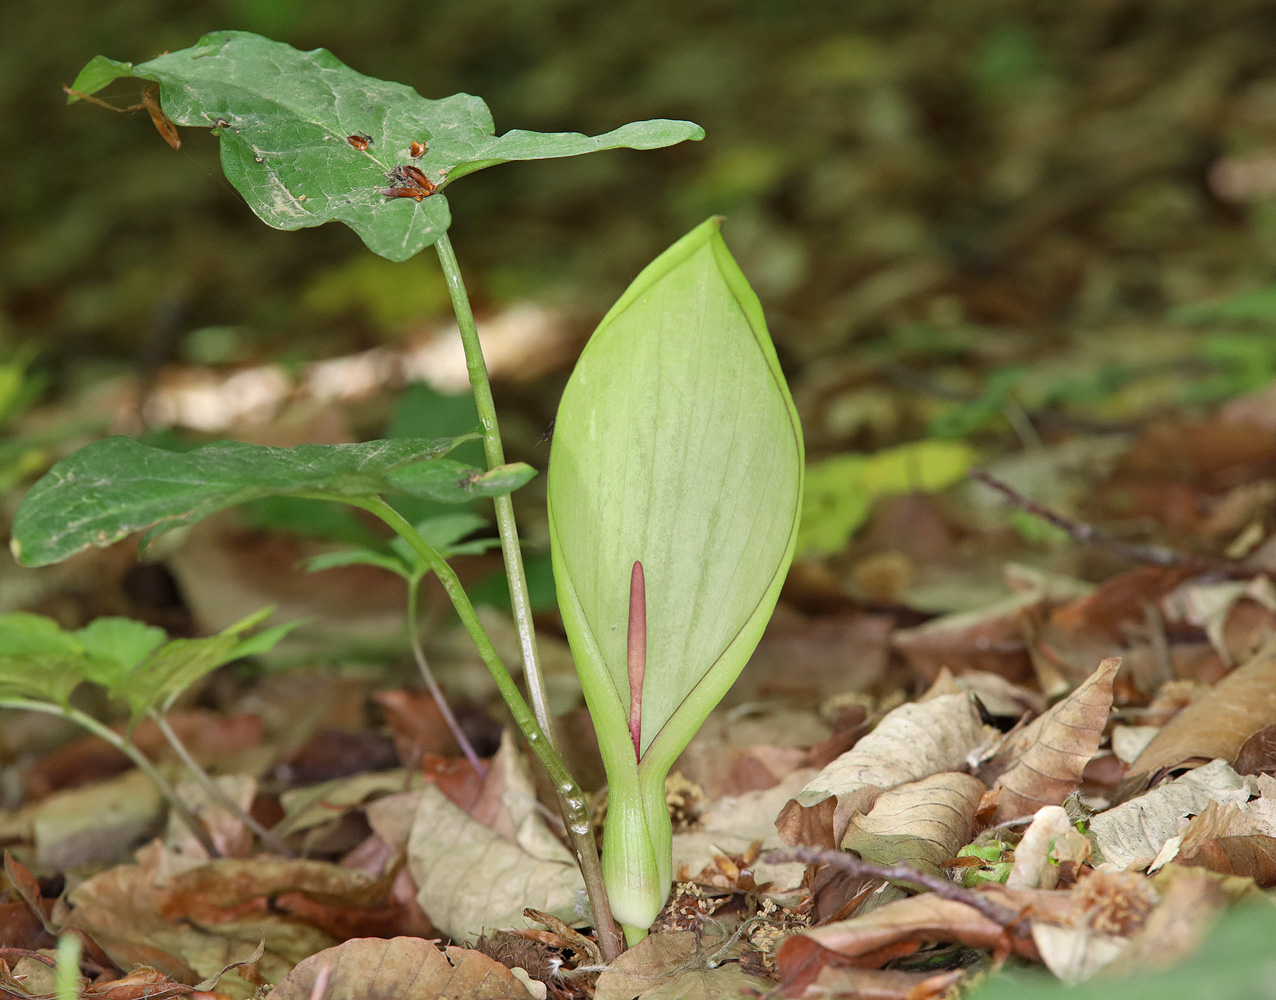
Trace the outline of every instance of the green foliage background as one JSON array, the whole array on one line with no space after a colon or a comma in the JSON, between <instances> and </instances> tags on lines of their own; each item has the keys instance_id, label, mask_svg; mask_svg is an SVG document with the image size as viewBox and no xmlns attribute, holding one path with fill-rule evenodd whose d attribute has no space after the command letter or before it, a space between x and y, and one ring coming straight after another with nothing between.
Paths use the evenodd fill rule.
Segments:
<instances>
[{"instance_id":1,"label":"green foliage background","mask_svg":"<svg viewBox=\"0 0 1276 1000\"><path fill-rule=\"evenodd\" d=\"M794 369L872 337L930 328L923 350L962 349L961 323L1044 335L1068 325L1123 321L1262 284L1271 268L1270 199L1228 205L1209 189L1208 170L1223 152L1256 150L1276 138L1270 8L1232 0L1207 4L1102 1L1056 8L1023 0L783 3L778 0L589 3L582 0L443 0L428 4L283 0L39 4L21 0L0 11L0 176L4 192L0 250L0 338L51 343L80 356L163 354L180 333L229 323L247 329L246 351L303 340L309 356L395 334L394 302L413 301L416 315L446 308L429 261L416 268L420 284L384 263L369 264L353 235L336 226L294 235L263 228L221 179L213 138L188 128L178 154L159 141L143 111L123 118L83 105L66 108L59 88L95 53L140 61L222 27L258 31L303 48L326 45L357 70L414 85L425 96L478 93L491 105L499 129L599 131L652 116L695 119L707 128L708 142L651 153L619 153L500 170L456 188L454 239L480 302L497 305L525 294L561 296L600 314L633 274L676 235L715 211L731 215L729 241L767 308L782 359ZM136 99L136 90L118 84L121 103Z\"/></svg>"}]
</instances>

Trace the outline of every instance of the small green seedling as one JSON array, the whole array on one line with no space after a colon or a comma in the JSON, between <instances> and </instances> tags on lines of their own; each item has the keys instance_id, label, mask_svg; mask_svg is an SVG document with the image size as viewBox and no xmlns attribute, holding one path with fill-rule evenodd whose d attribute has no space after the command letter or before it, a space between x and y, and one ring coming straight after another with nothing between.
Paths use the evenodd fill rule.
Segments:
<instances>
[{"instance_id":1,"label":"small green seedling","mask_svg":"<svg viewBox=\"0 0 1276 1000\"><path fill-rule=\"evenodd\" d=\"M216 32L183 50L137 65L96 57L69 88L71 101L91 95L118 78L137 78L159 88L142 102L171 145L178 126L208 127L219 137L225 173L260 219L279 229L296 229L336 220L350 226L376 254L401 262L434 245L450 291L481 425L486 469L468 468L443 456L461 439L392 441L277 449L221 442L179 456L113 437L65 458L34 486L14 522L12 548L21 563L38 566L143 530L146 538L247 500L277 497L333 500L372 512L398 534L408 551L381 553L384 567L418 583L426 571L437 574L530 746L551 777L586 882L604 955L610 961L622 948L607 898L615 899L631 940L644 934L669 889L671 857L662 781L670 765L745 664L773 608L796 541L803 463L800 429L758 303L710 220L677 243L642 273L601 324L568 385L558 419L549 484L554 558L563 613L611 782L611 814L605 832L609 892L604 885L584 796L559 756L540 673L524 567L509 494L534 474L526 465L507 465L474 320L450 240L447 186L466 174L507 161L571 156L613 148L650 149L704 137L690 121L633 122L601 136L513 131L497 137L486 104L469 94L428 101L407 87L357 74L324 50L305 52L243 32ZM442 553L460 536L434 542L385 501L394 493L454 502L492 497L531 704L525 702Z\"/></svg>"},{"instance_id":2,"label":"small green seedling","mask_svg":"<svg viewBox=\"0 0 1276 1000\"><path fill-rule=\"evenodd\" d=\"M144 716L152 719L171 746L211 797L236 815L276 850L288 850L223 794L191 756L164 717L186 688L228 662L269 651L295 624L257 630L270 611L268 607L215 635L197 639L168 639L163 630L124 618L103 617L78 630L67 632L46 616L17 612L0 615L0 707L62 715L100 737L125 754L155 782L177 816L215 858L218 852L204 828L190 813L164 777L125 734L119 734L71 704L71 695L85 681L101 685L110 696L124 702L130 710L129 732Z\"/></svg>"},{"instance_id":3,"label":"small green seedling","mask_svg":"<svg viewBox=\"0 0 1276 1000\"><path fill-rule=\"evenodd\" d=\"M384 547L361 546L322 554L304 561L311 572L354 564L372 565L400 576L407 583L407 623L409 644L425 683L458 745L476 772L485 776L487 771L454 715L428 663L421 640L418 620L421 582L430 572L430 565L401 538L397 537ZM500 544L499 539L490 538L462 541L467 536L487 526L487 520L470 511L456 514L432 516L415 524L413 530L445 559L455 556L480 554Z\"/></svg>"},{"instance_id":4,"label":"small green seedling","mask_svg":"<svg viewBox=\"0 0 1276 1000\"><path fill-rule=\"evenodd\" d=\"M673 762L744 667L772 613L796 544L803 478L803 448L800 426L756 297L719 235L719 220L711 219L676 243L644 270L602 321L568 381L559 409L551 455L548 492L552 553L563 618L604 759L611 789L602 863L613 910L631 941L645 934L668 895L672 875L671 826L664 796L664 780Z\"/></svg>"}]
</instances>

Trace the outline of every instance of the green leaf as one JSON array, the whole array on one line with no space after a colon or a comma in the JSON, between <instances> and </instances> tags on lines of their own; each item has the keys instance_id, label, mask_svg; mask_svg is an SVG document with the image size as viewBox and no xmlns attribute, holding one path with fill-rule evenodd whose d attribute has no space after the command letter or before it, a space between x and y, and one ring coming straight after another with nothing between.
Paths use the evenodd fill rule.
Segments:
<instances>
[{"instance_id":1,"label":"green leaf","mask_svg":"<svg viewBox=\"0 0 1276 1000\"><path fill-rule=\"evenodd\" d=\"M80 72L69 89L84 94L93 94L107 86L115 80L134 75L134 67L132 63L115 60L99 55L93 58ZM77 102L81 97L68 93L67 104Z\"/></svg>"},{"instance_id":2,"label":"green leaf","mask_svg":"<svg viewBox=\"0 0 1276 1000\"><path fill-rule=\"evenodd\" d=\"M536 470L524 463L510 463L485 472L452 460L441 459L430 462L407 466L391 471L387 477L390 490L414 497L432 499L448 503L460 503L474 498L499 496L512 492L536 476Z\"/></svg>"},{"instance_id":3,"label":"green leaf","mask_svg":"<svg viewBox=\"0 0 1276 1000\"><path fill-rule=\"evenodd\" d=\"M807 469L798 552L804 555L830 555L841 551L867 519L873 501L882 496L937 491L964 480L975 460L975 450L963 441L927 440L884 450L870 455L847 453L814 463Z\"/></svg>"},{"instance_id":4,"label":"green leaf","mask_svg":"<svg viewBox=\"0 0 1276 1000\"><path fill-rule=\"evenodd\" d=\"M301 565L309 572L318 572L330 569L353 565L371 565L391 572L406 579L411 579L413 568L411 562L406 562L397 553L393 555L367 548L354 548L319 554L302 560Z\"/></svg>"},{"instance_id":5,"label":"green leaf","mask_svg":"<svg viewBox=\"0 0 1276 1000\"><path fill-rule=\"evenodd\" d=\"M410 87L358 74L322 48L306 52L247 32L221 31L205 35L196 45L131 67L132 76L159 82L164 112L177 124L218 129L225 173L261 220L276 228L293 230L339 220L356 231L371 250L394 261L405 260L436 241L450 226L450 207L441 191L419 201L407 197L387 198L379 192L394 185L386 178L397 166L412 164L441 188L466 173L507 161L571 156L618 147L650 149L704 136L693 123L661 120L629 124L601 136L515 131L496 137L490 111L481 99L462 93L436 101L423 98ZM96 58L80 76L101 87L129 65ZM428 147L418 159L409 154L414 141Z\"/></svg>"},{"instance_id":6,"label":"green leaf","mask_svg":"<svg viewBox=\"0 0 1276 1000\"><path fill-rule=\"evenodd\" d=\"M201 638L170 640L142 662L106 686L111 694L128 702L134 723L150 708L156 706L166 713L179 695L193 683L225 664L245 657L267 652L290 631L303 623L294 622L255 632L256 628L274 609L266 608L229 627L216 635Z\"/></svg>"},{"instance_id":7,"label":"green leaf","mask_svg":"<svg viewBox=\"0 0 1276 1000\"><path fill-rule=\"evenodd\" d=\"M711 219L683 238L644 270L603 320L582 354L560 402L551 456L548 490L552 552L560 608L608 771L613 809L646 816L648 840L609 816L604 861L615 906L618 895L611 880L646 864L652 849L664 883L656 909L668 887L668 821L662 786L669 767L743 668L769 619L794 551L802 490L803 447L800 427L755 295L719 235L720 219ZM646 578L647 656L641 699L641 766L628 730L630 698L626 651L631 568L641 560ZM616 913L622 923L634 925L654 917L651 898Z\"/></svg>"},{"instance_id":8,"label":"green leaf","mask_svg":"<svg viewBox=\"0 0 1276 1000\"><path fill-rule=\"evenodd\" d=\"M38 698L65 705L76 687L84 680L83 668L84 654L81 644L50 618L23 612L0 614L0 697Z\"/></svg>"},{"instance_id":9,"label":"green leaf","mask_svg":"<svg viewBox=\"0 0 1276 1000\"><path fill-rule=\"evenodd\" d=\"M461 499L499 492L509 480L487 481L479 470L449 462L445 467L430 464L466 437L450 439L413 439L332 445L301 445L290 448L274 448L235 442L218 442L182 454L148 447L126 437L112 437L91 444L59 462L33 486L15 516L10 546L19 562L30 567L55 562L91 546L106 547L137 531L150 529L147 539L244 501L271 496L296 496L334 500L365 498L401 488L427 490L432 497L451 495Z\"/></svg>"},{"instance_id":10,"label":"green leaf","mask_svg":"<svg viewBox=\"0 0 1276 1000\"><path fill-rule=\"evenodd\" d=\"M86 654L98 662L85 666L85 678L109 687L113 683L136 668L168 638L164 630L131 619L116 617L97 618L87 626L74 633Z\"/></svg>"}]
</instances>

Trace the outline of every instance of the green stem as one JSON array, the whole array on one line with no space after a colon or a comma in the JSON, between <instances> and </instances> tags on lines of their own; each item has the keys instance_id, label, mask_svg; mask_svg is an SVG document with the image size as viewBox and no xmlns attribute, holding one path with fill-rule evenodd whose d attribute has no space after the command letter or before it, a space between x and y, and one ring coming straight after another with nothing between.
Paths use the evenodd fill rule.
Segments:
<instances>
[{"instance_id":1,"label":"green stem","mask_svg":"<svg viewBox=\"0 0 1276 1000\"><path fill-rule=\"evenodd\" d=\"M195 759L170 725L165 715L155 709L151 709L149 714L170 746L189 771L191 775L211 799L259 837L263 845L279 855L294 859L297 855L281 840L231 798L211 777Z\"/></svg>"},{"instance_id":2,"label":"green stem","mask_svg":"<svg viewBox=\"0 0 1276 1000\"><path fill-rule=\"evenodd\" d=\"M526 577L510 495L494 498L496 519L509 585L513 614L517 627L529 695L539 725L550 745L556 748L557 742L538 656ZM482 427L485 456L489 469L504 465L505 461L493 397L476 326L457 260L448 236L445 232L435 244L457 320L471 386Z\"/></svg>"},{"instance_id":3,"label":"green stem","mask_svg":"<svg viewBox=\"0 0 1276 1000\"><path fill-rule=\"evenodd\" d=\"M555 747L551 745L479 620L470 601L454 571L400 514L378 497L365 498L343 498L345 502L366 510L383 521L411 546L438 577L453 605L462 624L468 632L517 724L554 784L564 821L584 879L604 957L610 961L623 951L623 945L612 915L585 797Z\"/></svg>"},{"instance_id":4,"label":"green stem","mask_svg":"<svg viewBox=\"0 0 1276 1000\"><path fill-rule=\"evenodd\" d=\"M469 741L451 710L442 690L435 679L421 644L419 625L417 620L418 610L420 575L408 577L408 608L407 623L409 644L423 679L435 703L463 753L477 774L486 778L487 769Z\"/></svg>"},{"instance_id":5,"label":"green stem","mask_svg":"<svg viewBox=\"0 0 1276 1000\"><path fill-rule=\"evenodd\" d=\"M199 842L211 858L220 858L221 854L206 829L191 812L172 786L146 756L134 744L91 716L71 706L63 706L52 703L21 698L0 698L0 706L44 713L69 719L100 738L124 754L148 776L168 802L174 814Z\"/></svg>"}]
</instances>

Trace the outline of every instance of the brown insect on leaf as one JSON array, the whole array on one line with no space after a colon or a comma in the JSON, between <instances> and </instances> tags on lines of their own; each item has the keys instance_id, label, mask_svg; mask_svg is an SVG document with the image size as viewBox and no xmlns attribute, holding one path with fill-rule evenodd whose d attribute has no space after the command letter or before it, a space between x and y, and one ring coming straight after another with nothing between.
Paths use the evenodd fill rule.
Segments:
<instances>
[{"instance_id":1,"label":"brown insect on leaf","mask_svg":"<svg viewBox=\"0 0 1276 1000\"><path fill-rule=\"evenodd\" d=\"M409 153L412 158L418 158L424 154L428 148L425 144L414 140L409 147Z\"/></svg>"},{"instance_id":2,"label":"brown insect on leaf","mask_svg":"<svg viewBox=\"0 0 1276 1000\"><path fill-rule=\"evenodd\" d=\"M369 146L373 144L373 138L369 135L356 133L346 137L346 141L357 150L362 151L366 151Z\"/></svg>"},{"instance_id":3,"label":"brown insect on leaf","mask_svg":"<svg viewBox=\"0 0 1276 1000\"><path fill-rule=\"evenodd\" d=\"M175 124L168 117L161 108L158 95L159 91L158 86L147 87L142 96L142 106L148 113L152 122L159 133L174 150L180 149L181 143Z\"/></svg>"},{"instance_id":4,"label":"brown insect on leaf","mask_svg":"<svg viewBox=\"0 0 1276 1000\"><path fill-rule=\"evenodd\" d=\"M434 193L436 186L420 169L410 164L397 166L387 176L394 185L379 192L384 196L392 198L409 197L419 202Z\"/></svg>"},{"instance_id":5,"label":"brown insect on leaf","mask_svg":"<svg viewBox=\"0 0 1276 1000\"><path fill-rule=\"evenodd\" d=\"M1114 679L1121 662L1120 658L1112 657L1102 661L1094 673L1069 695L1023 730L1013 743L1019 751L1017 759L996 781L995 786L1000 789L996 819L1003 822L1031 815L1045 805L1060 805L1080 782L1085 765L1097 752L1112 705Z\"/></svg>"},{"instance_id":6,"label":"brown insect on leaf","mask_svg":"<svg viewBox=\"0 0 1276 1000\"><path fill-rule=\"evenodd\" d=\"M159 85L151 85L143 91L141 101L128 107L120 108L92 95L64 86L63 91L70 96L119 113L146 110L158 132L174 150L180 150L181 142L176 126L163 111L159 101Z\"/></svg>"}]
</instances>

